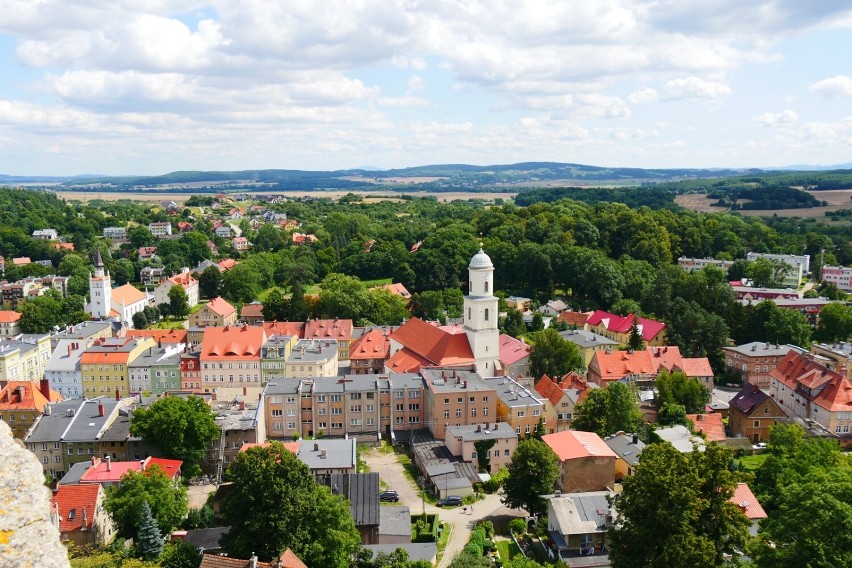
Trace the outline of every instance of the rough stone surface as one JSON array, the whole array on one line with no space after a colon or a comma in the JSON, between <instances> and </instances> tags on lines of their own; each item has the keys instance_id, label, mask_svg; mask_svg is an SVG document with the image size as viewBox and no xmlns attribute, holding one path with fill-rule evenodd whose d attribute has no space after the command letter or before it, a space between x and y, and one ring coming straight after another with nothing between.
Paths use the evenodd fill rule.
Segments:
<instances>
[{"instance_id":1,"label":"rough stone surface","mask_svg":"<svg viewBox=\"0 0 852 568\"><path fill-rule=\"evenodd\" d=\"M44 483L42 468L36 457L15 441L7 424L0 420L0 568L65 568L70 566L66 548L61 544L58 528L51 522L49 504L51 493Z\"/></svg>"}]
</instances>

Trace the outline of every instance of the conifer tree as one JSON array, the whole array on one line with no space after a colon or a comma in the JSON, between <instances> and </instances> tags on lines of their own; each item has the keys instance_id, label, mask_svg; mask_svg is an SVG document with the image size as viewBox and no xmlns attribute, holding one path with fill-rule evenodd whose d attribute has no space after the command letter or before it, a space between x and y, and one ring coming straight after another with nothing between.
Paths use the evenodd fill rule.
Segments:
<instances>
[{"instance_id":1,"label":"conifer tree","mask_svg":"<svg viewBox=\"0 0 852 568\"><path fill-rule=\"evenodd\" d=\"M160 532L158 524L151 511L149 504L145 501L141 514L139 530L136 537L136 546L138 555L145 560L153 561L159 558L164 546L164 540Z\"/></svg>"}]
</instances>

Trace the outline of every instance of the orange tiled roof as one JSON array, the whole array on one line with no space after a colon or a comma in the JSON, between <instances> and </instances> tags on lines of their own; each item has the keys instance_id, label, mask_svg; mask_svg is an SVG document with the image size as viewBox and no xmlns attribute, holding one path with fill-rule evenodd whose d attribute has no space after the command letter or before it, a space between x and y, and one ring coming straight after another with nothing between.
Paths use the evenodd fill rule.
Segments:
<instances>
[{"instance_id":1,"label":"orange tiled roof","mask_svg":"<svg viewBox=\"0 0 852 568\"><path fill-rule=\"evenodd\" d=\"M224 259L217 264L223 270L221 271L226 271L232 269L238 263L233 259Z\"/></svg>"},{"instance_id":2,"label":"orange tiled roof","mask_svg":"<svg viewBox=\"0 0 852 568\"><path fill-rule=\"evenodd\" d=\"M209 309L221 317L225 317L236 312L236 308L221 297L216 297L208 302L204 309Z\"/></svg>"},{"instance_id":3,"label":"orange tiled roof","mask_svg":"<svg viewBox=\"0 0 852 568\"><path fill-rule=\"evenodd\" d=\"M254 318L263 317L263 310L264 306L260 303L250 303L243 306L241 310L241 318Z\"/></svg>"},{"instance_id":4,"label":"orange tiled roof","mask_svg":"<svg viewBox=\"0 0 852 568\"><path fill-rule=\"evenodd\" d=\"M620 380L628 375L656 375L659 367L654 361L651 352L644 350L632 352L623 351L596 351L589 366L596 369L604 382Z\"/></svg>"},{"instance_id":5,"label":"orange tiled roof","mask_svg":"<svg viewBox=\"0 0 852 568\"><path fill-rule=\"evenodd\" d=\"M400 349L385 362L385 367L396 373L402 373L415 372L419 371L421 367L427 367L431 366L430 361L406 349Z\"/></svg>"},{"instance_id":6,"label":"orange tiled roof","mask_svg":"<svg viewBox=\"0 0 852 568\"><path fill-rule=\"evenodd\" d=\"M681 367L687 377L711 377L714 375L709 360L705 357L698 358L683 358Z\"/></svg>"},{"instance_id":7,"label":"orange tiled roof","mask_svg":"<svg viewBox=\"0 0 852 568\"><path fill-rule=\"evenodd\" d=\"M263 327L258 326L227 326L223 327L205 327L201 347L201 359L220 358L244 358L259 359L262 346L266 338Z\"/></svg>"},{"instance_id":8,"label":"orange tiled roof","mask_svg":"<svg viewBox=\"0 0 852 568\"><path fill-rule=\"evenodd\" d=\"M351 340L352 337L353 323L351 319L326 319L322 320L314 319L307 322L305 327L304 336L305 339L324 339Z\"/></svg>"},{"instance_id":9,"label":"orange tiled roof","mask_svg":"<svg viewBox=\"0 0 852 568\"><path fill-rule=\"evenodd\" d=\"M293 335L303 339L306 324L303 322L292 322L286 321L284 322L265 322L262 324L268 336L275 335Z\"/></svg>"},{"instance_id":10,"label":"orange tiled roof","mask_svg":"<svg viewBox=\"0 0 852 568\"><path fill-rule=\"evenodd\" d=\"M402 283L391 283L372 288L372 290L383 289L401 297L406 300L410 300L411 294L407 289Z\"/></svg>"},{"instance_id":11,"label":"orange tiled roof","mask_svg":"<svg viewBox=\"0 0 852 568\"><path fill-rule=\"evenodd\" d=\"M564 391L560 388L558 384L551 380L547 375L543 375L539 381L535 385L535 390L542 396L548 399L552 405L557 406L564 395Z\"/></svg>"},{"instance_id":12,"label":"orange tiled roof","mask_svg":"<svg viewBox=\"0 0 852 568\"><path fill-rule=\"evenodd\" d=\"M128 306L141 301L147 301L147 294L141 291L129 284L126 284L117 288L113 289L111 293L112 301L123 306Z\"/></svg>"},{"instance_id":13,"label":"orange tiled roof","mask_svg":"<svg viewBox=\"0 0 852 568\"><path fill-rule=\"evenodd\" d=\"M755 520L767 518L767 515L759 502L746 483L738 483L736 490L729 501L743 508L745 515L751 520Z\"/></svg>"},{"instance_id":14,"label":"orange tiled roof","mask_svg":"<svg viewBox=\"0 0 852 568\"><path fill-rule=\"evenodd\" d=\"M148 337L154 339L155 341L170 344L187 343L188 330L184 329L170 329L166 330L158 329L152 329L138 330L132 329L126 331L125 337L136 338Z\"/></svg>"},{"instance_id":15,"label":"orange tiled roof","mask_svg":"<svg viewBox=\"0 0 852 568\"><path fill-rule=\"evenodd\" d=\"M179 285L184 288L188 288L198 284L197 280L192 277L189 273L182 273L171 276L168 280L175 285Z\"/></svg>"},{"instance_id":16,"label":"orange tiled roof","mask_svg":"<svg viewBox=\"0 0 852 568\"><path fill-rule=\"evenodd\" d=\"M554 406L558 404L562 398L565 390L575 390L579 392L578 402L581 402L586 396L589 389L589 383L578 373L572 372L565 375L558 383L552 379L545 375L535 384L535 390L550 401Z\"/></svg>"},{"instance_id":17,"label":"orange tiled roof","mask_svg":"<svg viewBox=\"0 0 852 568\"><path fill-rule=\"evenodd\" d=\"M844 411L852 411L852 382L842 373L831 370L814 360L809 354L791 350L770 373L772 377L794 391L800 385L812 391L819 390L817 394L811 399L813 403L831 412Z\"/></svg>"},{"instance_id":18,"label":"orange tiled roof","mask_svg":"<svg viewBox=\"0 0 852 568\"><path fill-rule=\"evenodd\" d=\"M45 405L50 402L54 402L62 400L61 394L49 388L49 400L40 389L41 385L40 381L8 381L5 386L0 391L0 410L42 410ZM23 387L23 391L18 389Z\"/></svg>"},{"instance_id":19,"label":"orange tiled roof","mask_svg":"<svg viewBox=\"0 0 852 568\"><path fill-rule=\"evenodd\" d=\"M379 329L372 329L366 333L360 338L354 342L350 349L350 359L354 360L369 359L387 359L389 355L390 345L390 340L385 330Z\"/></svg>"},{"instance_id":20,"label":"orange tiled roof","mask_svg":"<svg viewBox=\"0 0 852 568\"><path fill-rule=\"evenodd\" d=\"M568 326L575 325L579 330L583 328L591 315L591 312L582 312L566 311L560 313L557 317L557 321L566 323Z\"/></svg>"},{"instance_id":21,"label":"orange tiled roof","mask_svg":"<svg viewBox=\"0 0 852 568\"><path fill-rule=\"evenodd\" d=\"M450 334L425 322L419 318L413 317L398 328L390 337L411 352L435 365L449 365L470 362L474 360L466 334Z\"/></svg>"},{"instance_id":22,"label":"orange tiled roof","mask_svg":"<svg viewBox=\"0 0 852 568\"><path fill-rule=\"evenodd\" d=\"M617 457L613 450L596 434L592 432L587 432L569 430L543 436L542 440L549 445L557 455L561 461L589 457Z\"/></svg>"},{"instance_id":23,"label":"orange tiled roof","mask_svg":"<svg viewBox=\"0 0 852 568\"><path fill-rule=\"evenodd\" d=\"M215 555L204 553L199 568L249 568L250 564L249 560L238 559L224 556ZM288 547L280 556L278 565L281 568L308 568ZM277 564L258 561L253 565L259 568L270 568Z\"/></svg>"},{"instance_id":24,"label":"orange tiled roof","mask_svg":"<svg viewBox=\"0 0 852 568\"><path fill-rule=\"evenodd\" d=\"M687 418L693 422L695 431L704 433L708 441L715 441L720 442L726 440L725 427L722 419L722 415L717 413L712 413L708 414L687 414Z\"/></svg>"},{"instance_id":25,"label":"orange tiled roof","mask_svg":"<svg viewBox=\"0 0 852 568\"><path fill-rule=\"evenodd\" d=\"M21 314L15 311L9 310L0 310L0 323L13 323L20 320Z\"/></svg>"},{"instance_id":26,"label":"orange tiled roof","mask_svg":"<svg viewBox=\"0 0 852 568\"><path fill-rule=\"evenodd\" d=\"M51 501L51 505L54 511L58 510L60 517L59 528L60 532L65 533L84 530L92 530L99 496L103 491L99 484L69 484L59 486ZM84 518L86 523L83 527Z\"/></svg>"}]
</instances>

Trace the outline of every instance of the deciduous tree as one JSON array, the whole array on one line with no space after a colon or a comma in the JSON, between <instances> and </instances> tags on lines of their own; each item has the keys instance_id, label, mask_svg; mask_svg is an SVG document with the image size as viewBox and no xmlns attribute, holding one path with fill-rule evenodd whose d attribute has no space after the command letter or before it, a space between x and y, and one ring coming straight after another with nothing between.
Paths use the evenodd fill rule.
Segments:
<instances>
[{"instance_id":1,"label":"deciduous tree","mask_svg":"<svg viewBox=\"0 0 852 568\"><path fill-rule=\"evenodd\" d=\"M562 376L571 371L584 369L584 361L576 345L562 338L555 329L546 329L535 334L534 343L530 357L530 371L534 377L540 377L546 374L552 377Z\"/></svg>"},{"instance_id":2,"label":"deciduous tree","mask_svg":"<svg viewBox=\"0 0 852 568\"><path fill-rule=\"evenodd\" d=\"M554 489L554 484L559 476L559 464L558 457L546 443L536 438L529 438L520 441L514 453L508 466L509 475L504 484L504 495L501 502L512 508L522 508L531 514L543 514L546 509L545 501L539 495L552 493Z\"/></svg>"},{"instance_id":3,"label":"deciduous tree","mask_svg":"<svg viewBox=\"0 0 852 568\"><path fill-rule=\"evenodd\" d=\"M602 389L596 389L589 392L585 400L575 407L574 418L572 422L572 428L577 430L595 432L600 436L604 437L619 431L636 432L642 424L643 416L638 407L638 399L634 389L624 383L617 382Z\"/></svg>"},{"instance_id":4,"label":"deciduous tree","mask_svg":"<svg viewBox=\"0 0 852 568\"><path fill-rule=\"evenodd\" d=\"M181 485L172 481L158 465L152 465L141 472L130 471L122 477L120 487L108 489L105 507L116 524L119 534L126 538L134 537L139 533L143 509L147 503L160 530L167 532L178 526L187 512L187 500L186 489Z\"/></svg>"}]
</instances>

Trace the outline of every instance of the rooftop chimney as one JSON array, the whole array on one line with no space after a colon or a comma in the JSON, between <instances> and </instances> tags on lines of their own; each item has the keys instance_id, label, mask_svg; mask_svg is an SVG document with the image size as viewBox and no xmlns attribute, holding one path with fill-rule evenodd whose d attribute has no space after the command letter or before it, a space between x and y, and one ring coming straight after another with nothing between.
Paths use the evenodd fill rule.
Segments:
<instances>
[{"instance_id":1,"label":"rooftop chimney","mask_svg":"<svg viewBox=\"0 0 852 568\"><path fill-rule=\"evenodd\" d=\"M314 445L314 451L319 451L319 446L318 442L315 442Z\"/></svg>"},{"instance_id":2,"label":"rooftop chimney","mask_svg":"<svg viewBox=\"0 0 852 568\"><path fill-rule=\"evenodd\" d=\"M107 469L107 471L111 471L111 457L108 455L106 455L105 458Z\"/></svg>"},{"instance_id":3,"label":"rooftop chimney","mask_svg":"<svg viewBox=\"0 0 852 568\"><path fill-rule=\"evenodd\" d=\"M115 391L115 399L116 401L120 401L121 398L119 389L117 388Z\"/></svg>"},{"instance_id":4,"label":"rooftop chimney","mask_svg":"<svg viewBox=\"0 0 852 568\"><path fill-rule=\"evenodd\" d=\"M98 405L98 415L99 417L103 417L105 414L105 408L102 402L99 402Z\"/></svg>"},{"instance_id":5,"label":"rooftop chimney","mask_svg":"<svg viewBox=\"0 0 852 568\"><path fill-rule=\"evenodd\" d=\"M50 402L50 384L48 379L41 379L39 382L39 389L43 396Z\"/></svg>"},{"instance_id":6,"label":"rooftop chimney","mask_svg":"<svg viewBox=\"0 0 852 568\"><path fill-rule=\"evenodd\" d=\"M141 459L139 460L140 468L140 472L144 472L145 470L146 461L145 459Z\"/></svg>"},{"instance_id":7,"label":"rooftop chimney","mask_svg":"<svg viewBox=\"0 0 852 568\"><path fill-rule=\"evenodd\" d=\"M638 442L638 436L637 434L633 434L632 438L632 442L635 446Z\"/></svg>"}]
</instances>

